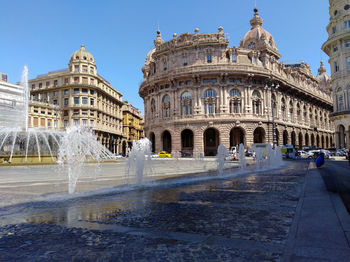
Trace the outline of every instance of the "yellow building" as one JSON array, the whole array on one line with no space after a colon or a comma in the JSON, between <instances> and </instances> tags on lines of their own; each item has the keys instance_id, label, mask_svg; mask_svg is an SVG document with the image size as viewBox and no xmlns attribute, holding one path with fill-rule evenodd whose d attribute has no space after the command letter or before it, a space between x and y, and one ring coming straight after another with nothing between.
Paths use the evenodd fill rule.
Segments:
<instances>
[{"instance_id":1,"label":"yellow building","mask_svg":"<svg viewBox=\"0 0 350 262\"><path fill-rule=\"evenodd\" d=\"M99 141L111 151L115 153L121 152L121 145L123 134L122 94L111 86L110 83L98 74L94 58L82 45L78 51L74 52L70 59L67 69L50 72L46 74L40 75L36 78L28 81L31 92L31 99L35 101L44 102L39 106L31 106L32 115L31 122L32 126L51 125L56 119L56 117L50 118L54 112L60 112L61 118L57 117L58 126L65 128L71 125L78 125L85 126L92 129L97 136ZM56 105L56 107L44 107L44 103ZM39 119L39 112L48 117Z\"/></svg>"},{"instance_id":2,"label":"yellow building","mask_svg":"<svg viewBox=\"0 0 350 262\"><path fill-rule=\"evenodd\" d=\"M132 147L132 143L134 140L138 140L142 138L143 138L143 118L140 111L127 102L125 102L122 109L123 111L123 131L125 138L126 136L126 141L123 141L123 154L126 154L127 150L128 149Z\"/></svg>"},{"instance_id":3,"label":"yellow building","mask_svg":"<svg viewBox=\"0 0 350 262\"><path fill-rule=\"evenodd\" d=\"M36 101L31 100L29 103L28 122L28 127L41 127L47 129L61 129L63 128L62 124L61 113L59 106L48 103Z\"/></svg>"}]
</instances>

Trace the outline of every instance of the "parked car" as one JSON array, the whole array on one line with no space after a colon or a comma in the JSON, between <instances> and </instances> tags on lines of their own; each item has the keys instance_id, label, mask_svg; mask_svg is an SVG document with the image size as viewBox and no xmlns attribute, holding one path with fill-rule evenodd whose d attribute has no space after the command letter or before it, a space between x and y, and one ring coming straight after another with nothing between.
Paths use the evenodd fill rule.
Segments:
<instances>
[{"instance_id":1,"label":"parked car","mask_svg":"<svg viewBox=\"0 0 350 262\"><path fill-rule=\"evenodd\" d=\"M303 158L307 158L308 156L307 152L304 150L299 150L297 151L300 157Z\"/></svg>"},{"instance_id":2,"label":"parked car","mask_svg":"<svg viewBox=\"0 0 350 262\"><path fill-rule=\"evenodd\" d=\"M251 149L246 149L245 152L245 156L251 157L252 155L253 157L253 150Z\"/></svg>"},{"instance_id":3,"label":"parked car","mask_svg":"<svg viewBox=\"0 0 350 262\"><path fill-rule=\"evenodd\" d=\"M345 150L341 149L337 149L336 152L336 156L346 156L347 154L347 152Z\"/></svg>"},{"instance_id":4,"label":"parked car","mask_svg":"<svg viewBox=\"0 0 350 262\"><path fill-rule=\"evenodd\" d=\"M121 154L114 154L113 157L113 159L119 159L123 158L123 155Z\"/></svg>"},{"instance_id":5,"label":"parked car","mask_svg":"<svg viewBox=\"0 0 350 262\"><path fill-rule=\"evenodd\" d=\"M319 154L320 152L320 150L309 150L307 153L307 158L314 158L315 153Z\"/></svg>"},{"instance_id":6,"label":"parked car","mask_svg":"<svg viewBox=\"0 0 350 262\"><path fill-rule=\"evenodd\" d=\"M158 156L162 158L170 158L173 156L165 151L162 151L158 153Z\"/></svg>"}]
</instances>

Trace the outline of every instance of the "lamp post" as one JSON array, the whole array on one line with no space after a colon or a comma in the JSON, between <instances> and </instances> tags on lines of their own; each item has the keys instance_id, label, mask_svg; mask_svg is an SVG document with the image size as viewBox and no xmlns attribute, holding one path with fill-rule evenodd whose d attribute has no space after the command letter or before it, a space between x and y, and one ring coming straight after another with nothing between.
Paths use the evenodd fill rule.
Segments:
<instances>
[{"instance_id":1,"label":"lamp post","mask_svg":"<svg viewBox=\"0 0 350 262\"><path fill-rule=\"evenodd\" d=\"M274 106L273 93L279 88L279 84L274 82L271 77L270 80L266 83L265 88L265 89L269 89L271 94L271 103L272 121L272 136L273 144L273 148L274 150L277 144L276 130L274 118Z\"/></svg>"}]
</instances>

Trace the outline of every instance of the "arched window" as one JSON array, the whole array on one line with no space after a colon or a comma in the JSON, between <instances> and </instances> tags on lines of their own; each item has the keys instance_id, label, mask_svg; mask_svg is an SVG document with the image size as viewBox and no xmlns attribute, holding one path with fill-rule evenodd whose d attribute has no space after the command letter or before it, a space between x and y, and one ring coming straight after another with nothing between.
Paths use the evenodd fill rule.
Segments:
<instances>
[{"instance_id":1,"label":"arched window","mask_svg":"<svg viewBox=\"0 0 350 262\"><path fill-rule=\"evenodd\" d=\"M304 121L308 120L307 119L307 110L305 104L303 107L303 113Z\"/></svg>"},{"instance_id":2,"label":"arched window","mask_svg":"<svg viewBox=\"0 0 350 262\"><path fill-rule=\"evenodd\" d=\"M186 91L187 92L182 93L181 98L181 115L185 116L190 115L192 115L192 96L190 92Z\"/></svg>"},{"instance_id":3,"label":"arched window","mask_svg":"<svg viewBox=\"0 0 350 262\"><path fill-rule=\"evenodd\" d=\"M216 113L217 109L217 104L216 93L214 90L210 89L209 89L205 91L204 96L204 110L205 114L212 114Z\"/></svg>"},{"instance_id":4,"label":"arched window","mask_svg":"<svg viewBox=\"0 0 350 262\"><path fill-rule=\"evenodd\" d=\"M293 122L294 118L294 113L293 115L294 111L294 108L293 103L291 100L289 104L289 108L290 120L292 120Z\"/></svg>"},{"instance_id":5,"label":"arched window","mask_svg":"<svg viewBox=\"0 0 350 262\"><path fill-rule=\"evenodd\" d=\"M286 119L287 115L286 117L286 105L285 100L282 96L281 103L281 108L282 118L285 119Z\"/></svg>"},{"instance_id":6,"label":"arched window","mask_svg":"<svg viewBox=\"0 0 350 262\"><path fill-rule=\"evenodd\" d=\"M151 117L152 119L155 118L155 114L156 110L155 100L153 98L151 101Z\"/></svg>"},{"instance_id":7,"label":"arched window","mask_svg":"<svg viewBox=\"0 0 350 262\"><path fill-rule=\"evenodd\" d=\"M241 93L236 89L232 89L230 92L230 113L241 113Z\"/></svg>"},{"instance_id":8,"label":"arched window","mask_svg":"<svg viewBox=\"0 0 350 262\"><path fill-rule=\"evenodd\" d=\"M277 117L278 116L277 112L278 114L277 106L277 102L275 94L272 94L273 112L274 117Z\"/></svg>"},{"instance_id":9,"label":"arched window","mask_svg":"<svg viewBox=\"0 0 350 262\"><path fill-rule=\"evenodd\" d=\"M170 117L170 97L169 95L165 95L162 100L162 113L163 117Z\"/></svg>"},{"instance_id":10,"label":"arched window","mask_svg":"<svg viewBox=\"0 0 350 262\"><path fill-rule=\"evenodd\" d=\"M252 94L253 113L254 114L260 114L262 113L261 104L262 104L261 99L261 95L259 91L255 90L254 90Z\"/></svg>"},{"instance_id":11,"label":"arched window","mask_svg":"<svg viewBox=\"0 0 350 262\"><path fill-rule=\"evenodd\" d=\"M297 103L297 120L300 121L301 121L301 108L299 103Z\"/></svg>"},{"instance_id":12,"label":"arched window","mask_svg":"<svg viewBox=\"0 0 350 262\"><path fill-rule=\"evenodd\" d=\"M313 114L312 109L310 106L309 113L309 118L310 124L313 124L314 122Z\"/></svg>"}]
</instances>

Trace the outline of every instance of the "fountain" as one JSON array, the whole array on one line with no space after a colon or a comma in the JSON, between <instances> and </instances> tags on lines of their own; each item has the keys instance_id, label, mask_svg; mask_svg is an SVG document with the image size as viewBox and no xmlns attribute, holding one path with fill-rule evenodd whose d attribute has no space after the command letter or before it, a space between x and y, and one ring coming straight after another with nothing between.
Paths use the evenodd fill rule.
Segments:
<instances>
[{"instance_id":1,"label":"fountain","mask_svg":"<svg viewBox=\"0 0 350 262\"><path fill-rule=\"evenodd\" d=\"M21 85L22 89L16 90L17 94L13 101L12 106L5 111L1 111L0 117L6 121L0 122L7 126L0 126L0 161L4 163L28 164L33 163L55 163L57 158L61 166L68 166L68 175L69 193L73 193L79 176L81 173L81 167L84 161L88 159L93 159L99 162L101 158L112 158L112 153L109 151L97 141L91 130L75 126L69 128L65 131L61 130L51 130L40 128L28 128L28 121L29 96L28 79L28 69L25 65L21 79ZM5 114L13 115L12 114L19 117L8 118Z\"/></svg>"},{"instance_id":2,"label":"fountain","mask_svg":"<svg viewBox=\"0 0 350 262\"><path fill-rule=\"evenodd\" d=\"M224 166L225 162L225 158L228 152L225 146L223 145L219 145L218 147L216 159L217 163L217 167L219 175L222 175L223 173Z\"/></svg>"},{"instance_id":3,"label":"fountain","mask_svg":"<svg viewBox=\"0 0 350 262\"><path fill-rule=\"evenodd\" d=\"M246 161L245 154L244 145L241 143L239 146L239 165L241 170L244 170L246 167Z\"/></svg>"},{"instance_id":4,"label":"fountain","mask_svg":"<svg viewBox=\"0 0 350 262\"><path fill-rule=\"evenodd\" d=\"M132 149L130 150L128 159L127 160L127 180L130 184L134 178L136 185L141 186L144 181L144 177L152 174L151 155L152 150L150 139L144 138L137 141L133 141Z\"/></svg>"}]
</instances>

